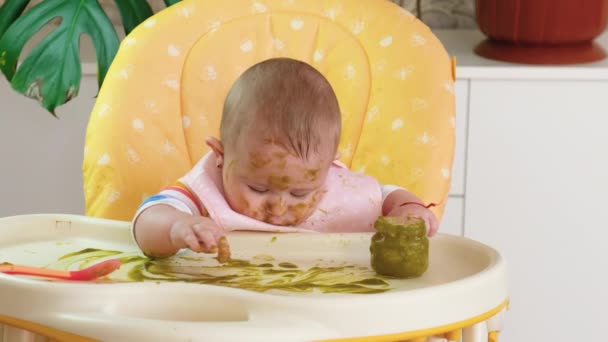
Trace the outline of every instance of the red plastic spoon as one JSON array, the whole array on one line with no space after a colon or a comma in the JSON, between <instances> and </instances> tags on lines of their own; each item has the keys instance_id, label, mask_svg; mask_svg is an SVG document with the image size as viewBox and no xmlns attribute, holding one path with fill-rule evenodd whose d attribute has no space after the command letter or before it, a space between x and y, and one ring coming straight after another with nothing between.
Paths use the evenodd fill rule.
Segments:
<instances>
[{"instance_id":1,"label":"red plastic spoon","mask_svg":"<svg viewBox=\"0 0 608 342\"><path fill-rule=\"evenodd\" d=\"M121 264L120 260L116 259L112 259L88 267L77 271L64 271L27 266L7 264L0 264L0 273L25 275L38 276L50 278L54 278L68 280L86 281L95 279L109 274L119 268Z\"/></svg>"}]
</instances>

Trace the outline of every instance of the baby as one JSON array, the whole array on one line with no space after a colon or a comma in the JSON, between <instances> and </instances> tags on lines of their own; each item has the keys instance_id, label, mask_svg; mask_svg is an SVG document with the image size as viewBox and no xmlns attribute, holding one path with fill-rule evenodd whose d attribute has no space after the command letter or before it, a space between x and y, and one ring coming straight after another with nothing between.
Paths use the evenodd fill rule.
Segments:
<instances>
[{"instance_id":1,"label":"baby","mask_svg":"<svg viewBox=\"0 0 608 342\"><path fill-rule=\"evenodd\" d=\"M439 227L434 214L415 196L404 189L393 186L382 186L372 177L350 171L338 161L337 147L340 139L341 115L337 99L329 83L317 70L305 63L286 58L277 58L264 61L248 69L236 82L229 92L225 101L220 129L220 139L209 137L206 142L212 150L200 160L194 168L177 182L144 201L133 219L134 238L144 253L150 256L165 257L173 255L185 247L197 252L217 253L220 261L230 256L226 233L235 230L286 232L350 232L373 231L373 224L380 215L421 217L426 223L429 236L433 236Z\"/></svg>"}]
</instances>

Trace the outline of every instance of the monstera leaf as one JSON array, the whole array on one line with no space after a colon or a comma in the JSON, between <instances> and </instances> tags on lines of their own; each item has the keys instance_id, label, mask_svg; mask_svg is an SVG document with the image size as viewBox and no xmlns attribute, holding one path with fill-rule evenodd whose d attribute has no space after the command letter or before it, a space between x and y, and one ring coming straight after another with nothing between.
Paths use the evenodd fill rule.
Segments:
<instances>
[{"instance_id":1,"label":"monstera leaf","mask_svg":"<svg viewBox=\"0 0 608 342\"><path fill-rule=\"evenodd\" d=\"M19 17L26 7L30 0L16 0L14 1L8 1L5 5L0 8L0 38L6 30L15 19Z\"/></svg>"},{"instance_id":2,"label":"monstera leaf","mask_svg":"<svg viewBox=\"0 0 608 342\"><path fill-rule=\"evenodd\" d=\"M95 48L98 68L98 83L100 87L119 47L119 40L113 25L97 0L44 0L30 9L24 12L30 0L6 0L0 11L0 69L17 92L38 100L44 108L54 115L57 107L67 102L78 94L81 79L80 42L81 35L85 34L89 36ZM145 0L114 0L120 12L127 34L140 23L154 13ZM44 26L56 18L61 18L61 23L49 34L23 59L21 53L26 43ZM169 6L181 0L165 0L165 4Z\"/></svg>"}]
</instances>

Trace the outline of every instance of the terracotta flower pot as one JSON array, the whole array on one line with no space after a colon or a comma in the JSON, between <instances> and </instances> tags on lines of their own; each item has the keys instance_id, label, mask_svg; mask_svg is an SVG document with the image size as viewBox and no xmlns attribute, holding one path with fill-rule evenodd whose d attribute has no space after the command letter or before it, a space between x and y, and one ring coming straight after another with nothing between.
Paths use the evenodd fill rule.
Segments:
<instances>
[{"instance_id":1,"label":"terracotta flower pot","mask_svg":"<svg viewBox=\"0 0 608 342\"><path fill-rule=\"evenodd\" d=\"M476 53L489 58L514 62L538 64L566 64L596 61L605 58L606 54L601 47L593 43L594 39L603 32L607 25L608 13L608 0L476 0L476 18L479 28L489 39L476 47Z\"/></svg>"}]
</instances>

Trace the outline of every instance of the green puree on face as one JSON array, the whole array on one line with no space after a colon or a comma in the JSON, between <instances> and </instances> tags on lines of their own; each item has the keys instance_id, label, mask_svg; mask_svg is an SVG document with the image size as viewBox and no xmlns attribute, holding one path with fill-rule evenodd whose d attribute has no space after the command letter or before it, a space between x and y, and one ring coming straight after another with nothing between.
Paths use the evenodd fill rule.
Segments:
<instances>
[{"instance_id":1,"label":"green puree on face","mask_svg":"<svg viewBox=\"0 0 608 342\"><path fill-rule=\"evenodd\" d=\"M378 274L403 278L408 278L419 277L427 270L428 266L429 242L426 236L426 228L424 220L411 218L389 217L379 217L375 224L376 233L372 237L370 249L371 255L371 266Z\"/></svg>"}]
</instances>

